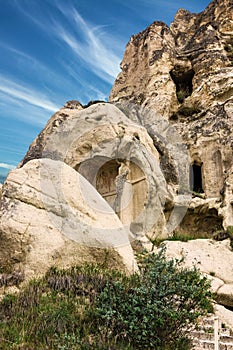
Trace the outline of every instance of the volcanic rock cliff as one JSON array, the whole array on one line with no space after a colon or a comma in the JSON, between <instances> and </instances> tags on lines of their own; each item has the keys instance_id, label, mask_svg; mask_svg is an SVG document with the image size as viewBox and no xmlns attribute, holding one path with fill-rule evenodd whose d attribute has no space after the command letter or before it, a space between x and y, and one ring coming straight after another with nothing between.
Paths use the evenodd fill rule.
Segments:
<instances>
[{"instance_id":1,"label":"volcanic rock cliff","mask_svg":"<svg viewBox=\"0 0 233 350\"><path fill-rule=\"evenodd\" d=\"M154 109L158 113L171 119L186 117L183 110L185 106L195 109L189 112L196 115L203 110L207 111L213 104L225 104L232 96L233 41L232 36L233 29L232 14L232 0L215 0L201 14L193 14L180 8L169 28L165 23L156 21L143 31L138 34L132 36L127 46L121 66L122 71L117 78L110 95L110 102L116 102L126 100Z\"/></svg>"},{"instance_id":2,"label":"volcanic rock cliff","mask_svg":"<svg viewBox=\"0 0 233 350\"><path fill-rule=\"evenodd\" d=\"M233 137L232 132L233 118L233 0L215 0L209 4L205 11L198 14L193 14L183 9L178 11L169 28L165 23L156 21L143 31L131 37L126 49L121 66L122 71L117 78L110 94L110 102L120 105L127 104L137 104L139 111L148 110L151 116L152 110L157 117L166 118L178 131L188 148L191 159L191 171L193 175L192 190L200 194L200 198L192 201L188 212L182 224L181 230L210 230L214 226L221 230L223 220L224 228L233 225L233 155ZM151 130L151 119L146 112L139 122L146 127L160 153L161 160L168 170L170 164L166 158L167 145ZM167 177L168 182L175 184L176 180Z\"/></svg>"}]
</instances>

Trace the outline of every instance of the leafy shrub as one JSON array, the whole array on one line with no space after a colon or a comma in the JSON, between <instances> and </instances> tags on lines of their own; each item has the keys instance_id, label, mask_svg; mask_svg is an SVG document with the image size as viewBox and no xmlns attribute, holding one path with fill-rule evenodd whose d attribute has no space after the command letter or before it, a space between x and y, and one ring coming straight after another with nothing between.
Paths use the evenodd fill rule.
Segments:
<instances>
[{"instance_id":1,"label":"leafy shrub","mask_svg":"<svg viewBox=\"0 0 233 350\"><path fill-rule=\"evenodd\" d=\"M185 350L190 348L190 341L187 336L187 331L196 321L199 316L206 313L211 306L209 287L207 280L201 277L196 269L188 270L181 267L179 262L172 260L167 262L162 251L159 255L143 255L140 261L140 274L135 274L128 276L118 271L108 270L101 266L92 265L78 266L64 270L52 268L42 279L30 282L28 286L17 295L5 295L0 305L0 338L2 350L88 350L92 349L101 350L171 349Z\"/></svg>"},{"instance_id":2,"label":"leafy shrub","mask_svg":"<svg viewBox=\"0 0 233 350\"><path fill-rule=\"evenodd\" d=\"M231 237L233 238L233 226L228 226L227 228L227 232L230 236Z\"/></svg>"},{"instance_id":3,"label":"leafy shrub","mask_svg":"<svg viewBox=\"0 0 233 350\"><path fill-rule=\"evenodd\" d=\"M194 268L190 270L181 267L180 262L173 260L167 261L163 251L157 255L153 254L144 256L140 265L140 275L135 275L129 278L127 283L124 284L120 281L108 282L98 299L97 315L103 320L102 329L107 332L106 336L110 338L113 337L126 341L132 345L134 349L189 349L191 345L187 335L191 327L194 326L199 316L211 311L211 295L209 291L209 282L205 277L201 277L198 271Z\"/></svg>"}]
</instances>

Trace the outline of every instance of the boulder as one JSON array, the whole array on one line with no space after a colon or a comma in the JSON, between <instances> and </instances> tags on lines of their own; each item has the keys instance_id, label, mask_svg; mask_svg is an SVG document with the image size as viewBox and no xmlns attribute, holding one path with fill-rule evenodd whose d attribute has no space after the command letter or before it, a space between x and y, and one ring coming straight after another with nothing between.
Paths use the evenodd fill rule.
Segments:
<instances>
[{"instance_id":1,"label":"boulder","mask_svg":"<svg viewBox=\"0 0 233 350\"><path fill-rule=\"evenodd\" d=\"M136 267L133 251L130 244L130 232L122 224L118 217L108 204L86 179L65 163L48 159L31 160L21 168L11 171L4 184L1 205L0 236L1 247L0 256L1 269L10 272L18 269L25 273L26 278L43 273L52 265L65 266L87 261L104 261L107 251L111 251L110 262L116 267L124 268L129 271Z\"/></svg>"}]
</instances>

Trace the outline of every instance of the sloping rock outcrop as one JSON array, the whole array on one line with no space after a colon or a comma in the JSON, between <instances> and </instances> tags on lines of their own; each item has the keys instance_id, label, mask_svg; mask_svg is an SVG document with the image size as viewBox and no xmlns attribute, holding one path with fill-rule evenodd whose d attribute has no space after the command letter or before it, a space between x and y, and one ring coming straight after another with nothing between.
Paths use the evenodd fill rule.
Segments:
<instances>
[{"instance_id":1,"label":"sloping rock outcrop","mask_svg":"<svg viewBox=\"0 0 233 350\"><path fill-rule=\"evenodd\" d=\"M212 290L216 295L216 301L220 304L232 308L233 306L233 252L230 246L230 239L219 242L212 240L198 239L196 240L191 240L187 242L173 241L166 241L162 244L166 247L166 253L169 258L183 259L183 264L188 267L196 266L201 272L209 276L210 280L211 280Z\"/></svg>"},{"instance_id":2,"label":"sloping rock outcrop","mask_svg":"<svg viewBox=\"0 0 233 350\"><path fill-rule=\"evenodd\" d=\"M134 263L134 255L129 241L130 233L123 225L115 213L88 181L65 163L49 159L31 160L22 168L11 171L4 184L1 205L0 236L1 241L0 262L2 271L10 272L18 270L23 272L27 278L43 273L52 265L61 266L68 266L86 261L103 261L107 250L110 250L111 262L114 266L118 265L132 271Z\"/></svg>"}]
</instances>

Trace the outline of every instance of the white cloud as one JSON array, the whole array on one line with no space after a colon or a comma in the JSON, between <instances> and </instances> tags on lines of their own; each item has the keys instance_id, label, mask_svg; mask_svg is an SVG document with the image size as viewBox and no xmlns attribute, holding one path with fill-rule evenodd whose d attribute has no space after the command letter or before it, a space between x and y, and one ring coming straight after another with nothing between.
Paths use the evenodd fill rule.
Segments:
<instances>
[{"instance_id":1,"label":"white cloud","mask_svg":"<svg viewBox=\"0 0 233 350\"><path fill-rule=\"evenodd\" d=\"M67 4L64 6L62 2L54 2L53 4L60 12L63 18L54 13L47 16L42 16L39 7L36 12L36 7L29 8L20 6L20 2L16 1L19 10L48 35L58 39L60 42L65 43L74 54L76 58L81 59L85 64L86 69L93 72L107 83L112 84L120 70L119 65L122 58L122 53L119 49L120 45L116 36L114 38L110 37L108 32L104 30L105 26L97 26L87 23L77 10L77 9Z\"/></svg>"},{"instance_id":2,"label":"white cloud","mask_svg":"<svg viewBox=\"0 0 233 350\"><path fill-rule=\"evenodd\" d=\"M99 100L103 100L107 99L107 96L99 89L96 86L89 83L84 79L80 76L82 75L78 73L76 69L76 66L71 64L67 64L66 62L62 61L61 60L61 64L64 68L67 74L80 84L83 89L82 92L83 97L85 97L89 100L93 100L95 99Z\"/></svg>"},{"instance_id":3,"label":"white cloud","mask_svg":"<svg viewBox=\"0 0 233 350\"><path fill-rule=\"evenodd\" d=\"M15 166L10 164L4 163L0 163L0 168L2 168L11 170L15 169Z\"/></svg>"},{"instance_id":4,"label":"white cloud","mask_svg":"<svg viewBox=\"0 0 233 350\"><path fill-rule=\"evenodd\" d=\"M104 32L98 32L100 27L93 28L87 24L77 11L76 9L73 9L71 14L67 14L67 17L71 15L73 19L75 25L72 29L76 30L76 35L72 33L67 29L64 28L59 22L55 21L53 26L54 34L68 46L73 52L77 57L87 64L89 69L93 71L95 74L108 83L112 84L120 70L119 65L121 60L119 56L111 49L107 47L107 43L108 42L104 43ZM82 41L78 39L78 31L82 39ZM113 41L110 46L114 47Z\"/></svg>"},{"instance_id":5,"label":"white cloud","mask_svg":"<svg viewBox=\"0 0 233 350\"><path fill-rule=\"evenodd\" d=\"M60 108L51 101L44 95L30 87L26 87L18 83L13 81L2 76L0 76L0 91L14 99L21 101L21 100L27 102L28 104L42 108L42 109L54 112L58 110Z\"/></svg>"}]
</instances>

